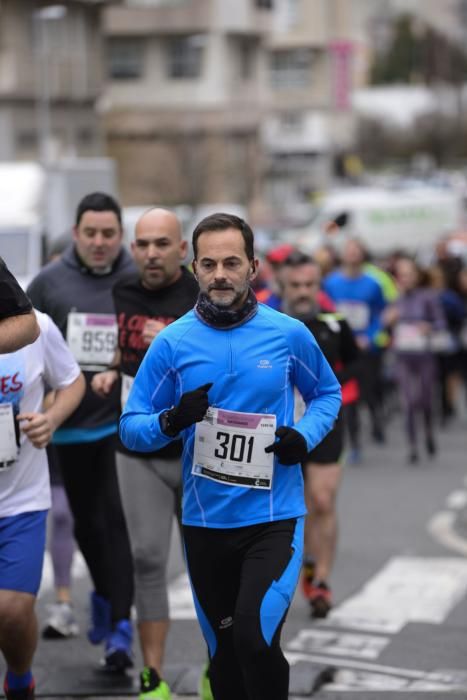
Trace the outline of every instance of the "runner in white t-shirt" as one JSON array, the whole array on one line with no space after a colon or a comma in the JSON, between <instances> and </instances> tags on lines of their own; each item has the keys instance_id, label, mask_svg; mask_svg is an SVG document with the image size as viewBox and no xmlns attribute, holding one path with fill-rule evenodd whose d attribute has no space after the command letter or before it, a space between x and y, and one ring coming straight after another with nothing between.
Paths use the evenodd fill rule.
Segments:
<instances>
[{"instance_id":1,"label":"runner in white t-shirt","mask_svg":"<svg viewBox=\"0 0 467 700\"><path fill-rule=\"evenodd\" d=\"M84 379L60 332L51 319L43 313L36 312L41 332L36 342L13 353L0 354L0 648L5 658L7 666L4 689L7 700L31 700L34 696L34 681L30 668L37 641L37 632L34 605L40 582L45 546L46 517L50 502L50 489L47 460L45 448L53 433L78 405L84 393ZM56 392L55 402L44 412L42 408L45 383Z\"/></svg>"}]
</instances>

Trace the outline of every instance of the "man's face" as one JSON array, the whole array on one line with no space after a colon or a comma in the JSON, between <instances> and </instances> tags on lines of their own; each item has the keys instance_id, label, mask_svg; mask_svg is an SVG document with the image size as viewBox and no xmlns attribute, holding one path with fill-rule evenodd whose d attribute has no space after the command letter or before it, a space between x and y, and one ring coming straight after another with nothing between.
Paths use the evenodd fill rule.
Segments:
<instances>
[{"instance_id":1,"label":"man's face","mask_svg":"<svg viewBox=\"0 0 467 700\"><path fill-rule=\"evenodd\" d=\"M246 299L250 283L256 276L257 260L249 260L246 254L244 240L240 231L234 228L230 228L226 230L205 232L200 235L197 242L197 257L193 264L201 292L206 293L212 303L219 307L227 309L235 309L240 307Z\"/></svg>"},{"instance_id":2,"label":"man's face","mask_svg":"<svg viewBox=\"0 0 467 700\"><path fill-rule=\"evenodd\" d=\"M78 225L73 229L73 236L78 255L88 268L98 271L103 271L110 268L120 252L122 243L122 230L117 217L113 211L95 211L89 210L84 212Z\"/></svg>"},{"instance_id":3,"label":"man's face","mask_svg":"<svg viewBox=\"0 0 467 700\"><path fill-rule=\"evenodd\" d=\"M309 315L313 311L317 304L317 298L320 287L320 273L318 267L312 264L305 264L294 267L285 265L282 277L283 289L283 298L286 303L291 314L301 317Z\"/></svg>"},{"instance_id":4,"label":"man's face","mask_svg":"<svg viewBox=\"0 0 467 700\"><path fill-rule=\"evenodd\" d=\"M181 232L178 220L173 213L163 210L152 210L141 217L136 226L135 239L131 245L132 253L140 274L143 286L149 289L156 289L166 287L177 279L180 275L180 266L186 255L187 243L181 239Z\"/></svg>"},{"instance_id":5,"label":"man's face","mask_svg":"<svg viewBox=\"0 0 467 700\"><path fill-rule=\"evenodd\" d=\"M363 263L364 258L364 254L360 245L357 241L350 240L345 243L342 254L342 259L343 263L348 265L357 266Z\"/></svg>"}]
</instances>

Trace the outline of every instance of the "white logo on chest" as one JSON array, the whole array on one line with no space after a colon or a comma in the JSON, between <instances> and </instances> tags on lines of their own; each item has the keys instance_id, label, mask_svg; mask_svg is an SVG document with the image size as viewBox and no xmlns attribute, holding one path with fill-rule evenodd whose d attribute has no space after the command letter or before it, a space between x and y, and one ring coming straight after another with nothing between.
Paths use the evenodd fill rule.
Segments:
<instances>
[{"instance_id":1,"label":"white logo on chest","mask_svg":"<svg viewBox=\"0 0 467 700\"><path fill-rule=\"evenodd\" d=\"M260 369L272 369L272 365L269 360L265 359L262 360L261 359L257 365L257 367Z\"/></svg>"}]
</instances>

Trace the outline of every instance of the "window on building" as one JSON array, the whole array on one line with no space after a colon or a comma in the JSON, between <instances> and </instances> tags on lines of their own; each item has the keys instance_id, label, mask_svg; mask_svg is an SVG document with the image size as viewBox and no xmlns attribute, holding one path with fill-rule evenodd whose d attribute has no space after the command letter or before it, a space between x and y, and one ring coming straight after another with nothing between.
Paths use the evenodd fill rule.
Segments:
<instances>
[{"instance_id":1,"label":"window on building","mask_svg":"<svg viewBox=\"0 0 467 700\"><path fill-rule=\"evenodd\" d=\"M205 47L206 39L204 35L196 35L173 37L168 40L167 48L168 70L168 77L176 79L192 79L199 78L202 72L202 65L203 51Z\"/></svg>"},{"instance_id":2,"label":"window on building","mask_svg":"<svg viewBox=\"0 0 467 700\"><path fill-rule=\"evenodd\" d=\"M270 59L270 74L272 86L277 89L293 87L306 87L310 85L311 78L312 52L310 49L294 49L292 50L280 50L272 53Z\"/></svg>"},{"instance_id":3,"label":"window on building","mask_svg":"<svg viewBox=\"0 0 467 700\"><path fill-rule=\"evenodd\" d=\"M78 144L82 147L89 147L93 145L95 140L95 134L94 130L90 127L84 126L77 129L76 137Z\"/></svg>"},{"instance_id":4,"label":"window on building","mask_svg":"<svg viewBox=\"0 0 467 700\"><path fill-rule=\"evenodd\" d=\"M16 145L19 151L23 153L26 152L31 152L37 149L38 143L38 136L36 130L19 130L16 134Z\"/></svg>"},{"instance_id":5,"label":"window on building","mask_svg":"<svg viewBox=\"0 0 467 700\"><path fill-rule=\"evenodd\" d=\"M254 75L256 55L256 42L250 38L246 37L241 37L239 40L239 77L243 80L250 80Z\"/></svg>"},{"instance_id":6,"label":"window on building","mask_svg":"<svg viewBox=\"0 0 467 700\"><path fill-rule=\"evenodd\" d=\"M114 37L109 40L107 56L108 60L108 74L111 79L137 79L142 77L144 72L144 40L140 39Z\"/></svg>"}]
</instances>

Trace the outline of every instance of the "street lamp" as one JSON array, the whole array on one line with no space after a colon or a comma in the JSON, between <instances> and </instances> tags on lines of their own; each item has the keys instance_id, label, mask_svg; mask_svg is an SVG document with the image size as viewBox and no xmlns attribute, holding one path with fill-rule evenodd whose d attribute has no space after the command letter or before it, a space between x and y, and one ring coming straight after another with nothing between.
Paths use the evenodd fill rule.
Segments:
<instances>
[{"instance_id":1,"label":"street lamp","mask_svg":"<svg viewBox=\"0 0 467 700\"><path fill-rule=\"evenodd\" d=\"M36 64L37 126L39 145L39 158L42 164L47 167L51 161L51 143L52 137L50 103L49 58L50 51L49 42L49 23L61 20L67 15L67 6L56 4L42 7L32 13L35 50L37 58Z\"/></svg>"}]
</instances>

